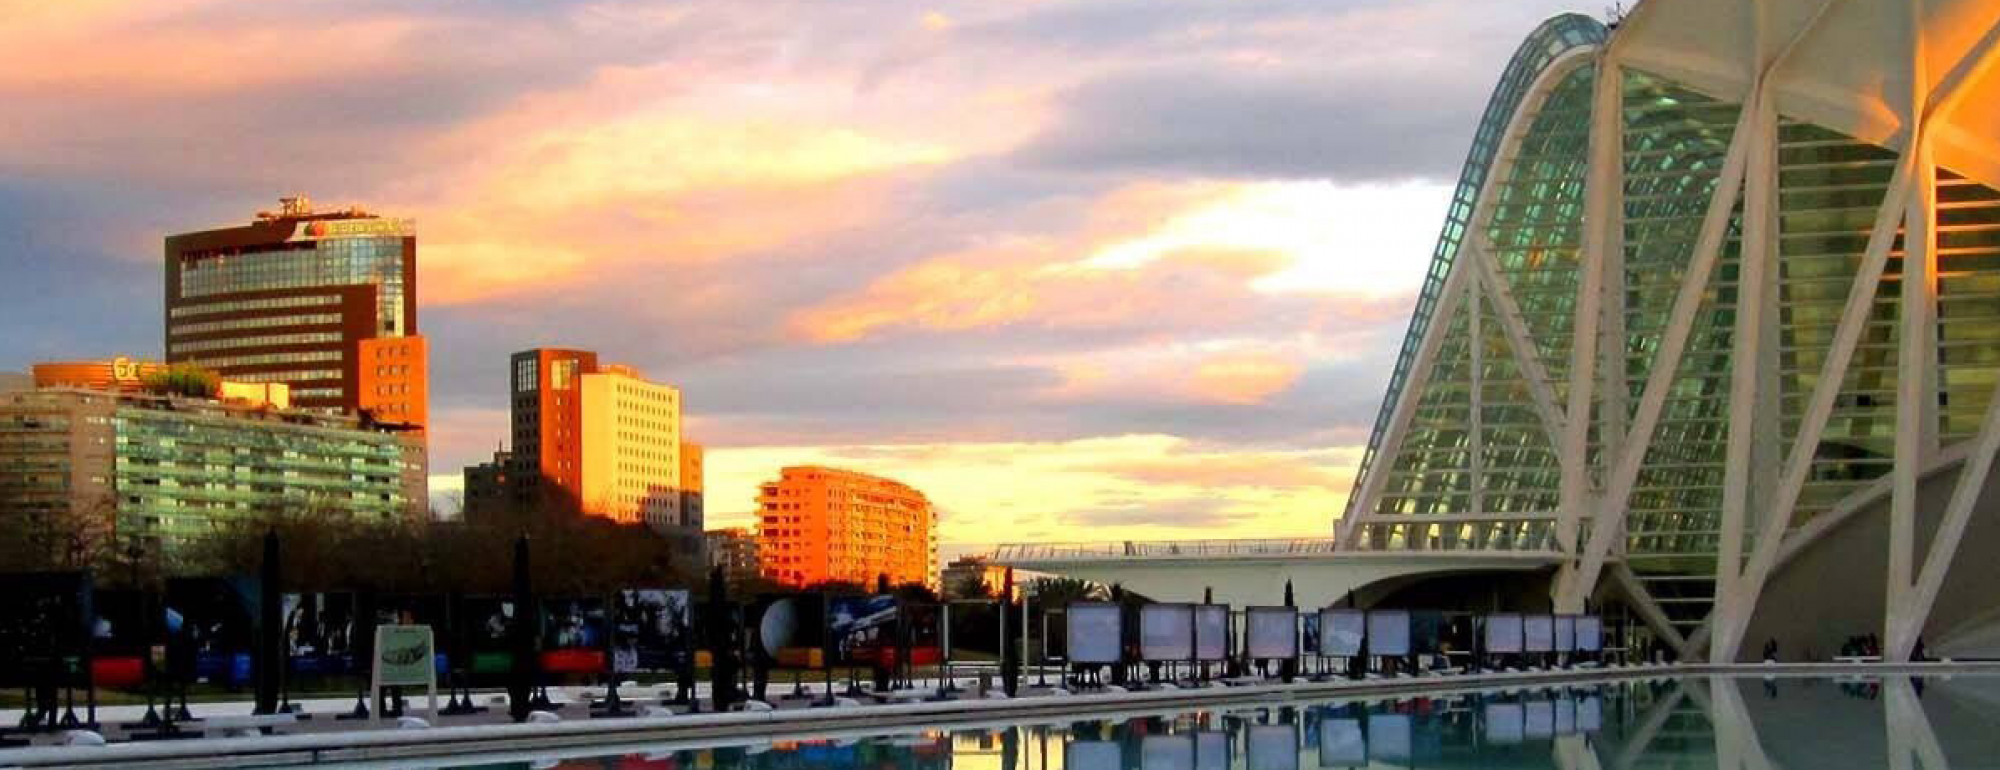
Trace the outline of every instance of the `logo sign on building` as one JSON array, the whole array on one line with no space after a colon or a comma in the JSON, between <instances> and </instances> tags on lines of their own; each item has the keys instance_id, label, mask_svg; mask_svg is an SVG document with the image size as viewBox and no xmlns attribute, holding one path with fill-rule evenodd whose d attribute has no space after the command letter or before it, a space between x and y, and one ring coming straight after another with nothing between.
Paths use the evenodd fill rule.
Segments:
<instances>
[{"instance_id":1,"label":"logo sign on building","mask_svg":"<svg viewBox=\"0 0 2000 770\"><path fill-rule=\"evenodd\" d=\"M130 382L140 379L140 366L128 357L121 356L113 359L112 364L112 376L114 381L121 382Z\"/></svg>"},{"instance_id":2,"label":"logo sign on building","mask_svg":"<svg viewBox=\"0 0 2000 770\"><path fill-rule=\"evenodd\" d=\"M363 237L379 236L398 237L411 235L414 230L414 221L406 218L362 218L364 219L320 220L299 223L296 227L294 234L289 240L315 240L325 238Z\"/></svg>"},{"instance_id":3,"label":"logo sign on building","mask_svg":"<svg viewBox=\"0 0 2000 770\"><path fill-rule=\"evenodd\" d=\"M395 686L423 686L427 688L433 722L436 716L436 652L434 635L429 625L399 625L383 624L376 627L371 679L371 692L379 700L381 688Z\"/></svg>"}]
</instances>

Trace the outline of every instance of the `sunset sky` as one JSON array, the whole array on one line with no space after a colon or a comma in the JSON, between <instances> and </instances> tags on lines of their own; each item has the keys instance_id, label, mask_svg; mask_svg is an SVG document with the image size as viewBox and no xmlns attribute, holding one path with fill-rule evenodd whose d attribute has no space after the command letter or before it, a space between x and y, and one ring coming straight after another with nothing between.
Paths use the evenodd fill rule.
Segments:
<instances>
[{"instance_id":1,"label":"sunset sky","mask_svg":"<svg viewBox=\"0 0 2000 770\"><path fill-rule=\"evenodd\" d=\"M243 223L284 193L304 192L323 205L356 203L419 223L419 329L432 340L433 492L447 491L507 435L506 354L542 344L587 348L683 388L691 436L707 445L710 526L747 523L755 484L786 464L823 463L891 476L918 486L943 508L946 543L1324 535L1342 505L1479 111L1514 45L1562 2L1467 3L1462 0L591 0L260 2L208 0L0 0L0 267L8 281L0 369L22 370L39 359L160 355L161 239L165 233Z\"/></svg>"}]
</instances>

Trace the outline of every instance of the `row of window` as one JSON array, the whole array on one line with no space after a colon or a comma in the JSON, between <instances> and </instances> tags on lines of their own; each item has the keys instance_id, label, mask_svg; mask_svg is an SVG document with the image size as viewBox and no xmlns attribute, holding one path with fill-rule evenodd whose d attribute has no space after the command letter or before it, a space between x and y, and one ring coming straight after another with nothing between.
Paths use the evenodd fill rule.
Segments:
<instances>
[{"instance_id":1,"label":"row of window","mask_svg":"<svg viewBox=\"0 0 2000 770\"><path fill-rule=\"evenodd\" d=\"M198 299L174 308L169 312L172 318L253 310L327 306L332 307L339 305L340 299L337 295L310 295L300 296L213 302L203 302Z\"/></svg>"},{"instance_id":2,"label":"row of window","mask_svg":"<svg viewBox=\"0 0 2000 770\"><path fill-rule=\"evenodd\" d=\"M170 334L176 337L214 332L285 326L338 324L342 319L341 313L317 313L316 314L267 316L178 324L170 327Z\"/></svg>"},{"instance_id":3,"label":"row of window","mask_svg":"<svg viewBox=\"0 0 2000 770\"><path fill-rule=\"evenodd\" d=\"M337 387L327 387L325 388L305 388L292 390L291 395L295 398L340 398L344 392L343 388Z\"/></svg>"},{"instance_id":4,"label":"row of window","mask_svg":"<svg viewBox=\"0 0 2000 770\"><path fill-rule=\"evenodd\" d=\"M316 344L342 341L343 335L339 332L312 332L241 337L185 342L174 342L169 344L169 354L181 354L212 350L298 344Z\"/></svg>"},{"instance_id":5,"label":"row of window","mask_svg":"<svg viewBox=\"0 0 2000 770\"><path fill-rule=\"evenodd\" d=\"M315 369L273 372L264 372L230 375L227 379L235 382L258 383L282 383L318 380L336 380L342 378L342 371L333 369Z\"/></svg>"},{"instance_id":6,"label":"row of window","mask_svg":"<svg viewBox=\"0 0 2000 770\"><path fill-rule=\"evenodd\" d=\"M203 355L190 356L194 361L210 368L225 368L230 367L272 364L311 363L343 360L342 351L332 350L330 351L310 351L229 356Z\"/></svg>"}]
</instances>

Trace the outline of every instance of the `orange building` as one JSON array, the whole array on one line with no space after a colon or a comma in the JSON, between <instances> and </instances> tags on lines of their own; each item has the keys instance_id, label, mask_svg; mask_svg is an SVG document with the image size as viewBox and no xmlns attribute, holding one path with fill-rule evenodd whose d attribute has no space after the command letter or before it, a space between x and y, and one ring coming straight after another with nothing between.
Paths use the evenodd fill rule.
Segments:
<instances>
[{"instance_id":1,"label":"orange building","mask_svg":"<svg viewBox=\"0 0 2000 770\"><path fill-rule=\"evenodd\" d=\"M764 483L760 489L757 549L763 575L777 582L795 586L807 586L831 580L872 586L884 574L893 586L916 582L936 588L935 514L928 499L918 490L886 478L819 466L784 467L779 481Z\"/></svg>"}]
</instances>

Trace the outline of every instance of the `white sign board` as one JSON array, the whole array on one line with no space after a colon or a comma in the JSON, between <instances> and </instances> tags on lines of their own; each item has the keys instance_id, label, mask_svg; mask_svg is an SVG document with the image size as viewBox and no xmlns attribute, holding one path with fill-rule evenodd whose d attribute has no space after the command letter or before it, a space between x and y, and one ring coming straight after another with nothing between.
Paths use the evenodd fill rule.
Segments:
<instances>
[{"instance_id":1,"label":"white sign board","mask_svg":"<svg viewBox=\"0 0 2000 770\"><path fill-rule=\"evenodd\" d=\"M1195 770L1195 745L1192 735L1149 735L1140 740L1141 770Z\"/></svg>"},{"instance_id":2,"label":"white sign board","mask_svg":"<svg viewBox=\"0 0 2000 770\"><path fill-rule=\"evenodd\" d=\"M1602 729L1602 717L1603 707L1602 700L1599 696L1591 695L1580 700L1577 707L1576 722L1578 730L1584 732L1595 732Z\"/></svg>"},{"instance_id":3,"label":"white sign board","mask_svg":"<svg viewBox=\"0 0 2000 770\"><path fill-rule=\"evenodd\" d=\"M1554 651L1554 620L1552 616L1544 615L1531 615L1523 618L1524 651L1530 653L1545 653Z\"/></svg>"},{"instance_id":4,"label":"white sign board","mask_svg":"<svg viewBox=\"0 0 2000 770\"><path fill-rule=\"evenodd\" d=\"M1070 770L1120 770L1122 765L1121 756L1121 744L1109 741L1072 741L1064 745L1064 767Z\"/></svg>"},{"instance_id":5,"label":"white sign board","mask_svg":"<svg viewBox=\"0 0 2000 770\"><path fill-rule=\"evenodd\" d=\"M1108 603L1073 603L1068 608L1067 637L1069 660L1074 663L1095 664L1118 663L1122 657L1122 607Z\"/></svg>"},{"instance_id":6,"label":"white sign board","mask_svg":"<svg viewBox=\"0 0 2000 770\"><path fill-rule=\"evenodd\" d=\"M1151 604L1140 608L1140 639L1141 657L1148 661L1184 661L1194 658L1194 607L1186 604Z\"/></svg>"},{"instance_id":7,"label":"white sign board","mask_svg":"<svg viewBox=\"0 0 2000 770\"><path fill-rule=\"evenodd\" d=\"M1320 730L1319 763L1321 767L1365 767L1368 761L1366 741L1359 720L1348 718L1326 718L1321 721Z\"/></svg>"},{"instance_id":8,"label":"white sign board","mask_svg":"<svg viewBox=\"0 0 2000 770\"><path fill-rule=\"evenodd\" d=\"M432 629L426 625L397 625L386 624L376 626L371 671L371 699L379 701L383 687L400 686L423 686L427 689L432 722L436 721L436 647Z\"/></svg>"},{"instance_id":9,"label":"white sign board","mask_svg":"<svg viewBox=\"0 0 2000 770\"><path fill-rule=\"evenodd\" d=\"M1296 726L1289 724L1253 725L1248 728L1247 741L1247 770L1298 770L1300 758Z\"/></svg>"},{"instance_id":10,"label":"white sign board","mask_svg":"<svg viewBox=\"0 0 2000 770\"><path fill-rule=\"evenodd\" d=\"M1553 701L1544 699L1528 700L1524 705L1525 719L1524 735L1529 739L1540 740L1555 737L1555 717Z\"/></svg>"},{"instance_id":11,"label":"white sign board","mask_svg":"<svg viewBox=\"0 0 2000 770\"><path fill-rule=\"evenodd\" d=\"M1251 607L1246 612L1248 654L1253 659L1291 659L1298 656L1298 613L1294 607Z\"/></svg>"},{"instance_id":12,"label":"white sign board","mask_svg":"<svg viewBox=\"0 0 2000 770\"><path fill-rule=\"evenodd\" d=\"M1583 652L1600 652L1603 648L1603 630L1601 617L1593 615L1585 615L1577 617L1576 628L1576 650Z\"/></svg>"},{"instance_id":13,"label":"white sign board","mask_svg":"<svg viewBox=\"0 0 2000 770\"><path fill-rule=\"evenodd\" d=\"M1574 735L1577 731L1577 702L1572 698L1563 697L1556 700L1554 704L1554 728L1557 735Z\"/></svg>"},{"instance_id":14,"label":"white sign board","mask_svg":"<svg viewBox=\"0 0 2000 770\"><path fill-rule=\"evenodd\" d=\"M1221 661L1227 657L1229 608L1224 605L1197 605L1194 610L1195 636L1194 659L1202 661Z\"/></svg>"},{"instance_id":15,"label":"white sign board","mask_svg":"<svg viewBox=\"0 0 2000 770\"><path fill-rule=\"evenodd\" d=\"M1229 770L1230 734L1220 731L1203 731L1196 733L1196 770Z\"/></svg>"},{"instance_id":16,"label":"white sign board","mask_svg":"<svg viewBox=\"0 0 2000 770\"><path fill-rule=\"evenodd\" d=\"M1368 650L1370 655L1387 656L1401 656L1411 654L1411 625L1409 612L1401 610L1375 610L1367 613Z\"/></svg>"},{"instance_id":17,"label":"white sign board","mask_svg":"<svg viewBox=\"0 0 2000 770\"><path fill-rule=\"evenodd\" d=\"M1576 616L1570 615L1559 615L1554 617L1554 651L1564 653L1573 652L1577 650Z\"/></svg>"},{"instance_id":18,"label":"white sign board","mask_svg":"<svg viewBox=\"0 0 2000 770\"><path fill-rule=\"evenodd\" d=\"M1493 614L1486 619L1485 637L1485 652L1495 654L1508 654L1523 652L1523 618L1519 614Z\"/></svg>"},{"instance_id":19,"label":"white sign board","mask_svg":"<svg viewBox=\"0 0 2000 770\"><path fill-rule=\"evenodd\" d=\"M1350 657L1359 655L1366 632L1366 615L1362 610L1329 608L1321 611L1322 654L1329 656Z\"/></svg>"}]
</instances>

